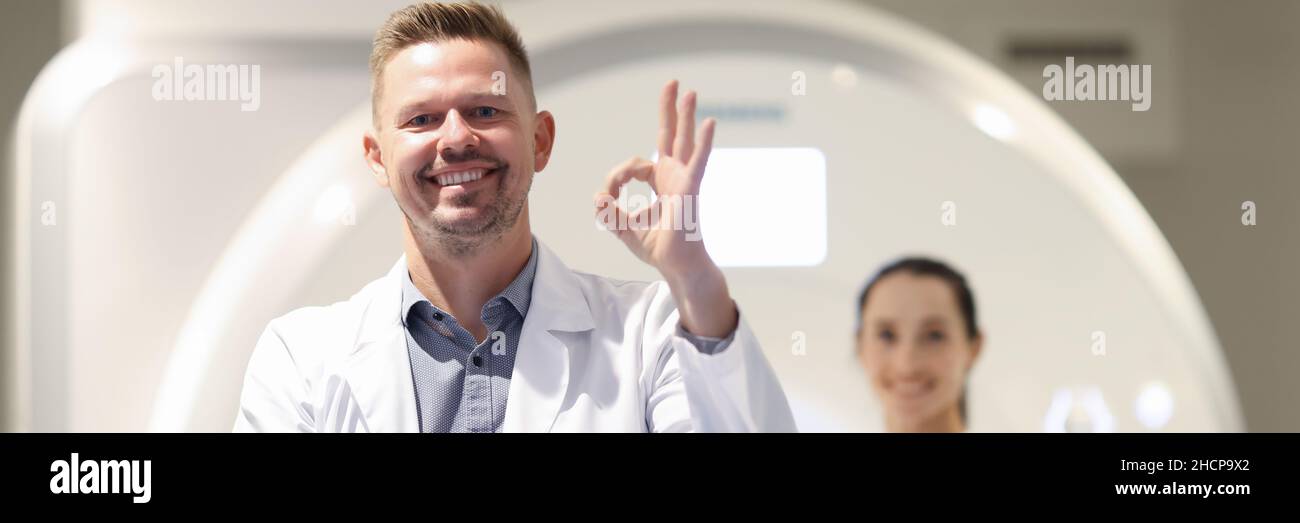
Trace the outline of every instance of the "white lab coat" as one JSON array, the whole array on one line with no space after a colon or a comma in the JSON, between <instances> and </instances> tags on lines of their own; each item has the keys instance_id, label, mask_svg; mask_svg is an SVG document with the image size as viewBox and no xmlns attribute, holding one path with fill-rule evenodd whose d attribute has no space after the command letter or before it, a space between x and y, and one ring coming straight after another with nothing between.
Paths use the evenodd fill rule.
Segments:
<instances>
[{"instance_id":1,"label":"white lab coat","mask_svg":"<svg viewBox=\"0 0 1300 523\"><path fill-rule=\"evenodd\" d=\"M743 316L730 345L718 354L706 355L676 333L679 315L666 283L626 282L573 271L539 241L538 266L509 389L503 429L508 432L545 432L796 431L785 395ZM349 300L324 307L301 308L270 322L254 349L246 371L235 432L419 432L417 406L401 313L404 258L385 276L367 285Z\"/></svg>"}]
</instances>

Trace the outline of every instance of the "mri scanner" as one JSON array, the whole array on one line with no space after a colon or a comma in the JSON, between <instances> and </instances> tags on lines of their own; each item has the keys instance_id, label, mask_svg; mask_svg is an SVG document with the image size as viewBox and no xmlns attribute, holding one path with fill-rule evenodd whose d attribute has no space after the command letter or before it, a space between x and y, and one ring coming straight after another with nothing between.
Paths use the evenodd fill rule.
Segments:
<instances>
[{"instance_id":1,"label":"mri scanner","mask_svg":"<svg viewBox=\"0 0 1300 523\"><path fill-rule=\"evenodd\" d=\"M653 152L657 89L670 77L700 92L700 113L718 118L717 161L711 161L701 199L706 241L725 269L734 295L785 387L801 431L877 431L882 415L852 352L856 292L876 267L905 253L946 259L968 275L988 339L968 386L973 431L1240 431L1245 426L1220 346L1192 284L1159 230L1111 167L1035 95L961 49L894 17L852 2L642 2L616 6L562 0L504 4L530 49L539 104L557 116L557 146L550 166L536 177L531 194L534 233L576 269L634 280L657 276L594 223L590 197L609 168L629 156ZM361 132L369 123L368 72L369 33L296 36L276 38L214 34L144 38L133 34L84 38L63 51L36 80L22 109L15 146L13 282L5 393L12 431L226 431L234 420L245 363L268 320L297 307L340 301L385 271L401 252L399 213L388 192L374 184L361 156ZM171 102L151 98L152 68L180 56L188 63L261 65L259 110L242 112L237 101ZM376 9L366 24L371 32L391 9Z\"/></svg>"}]
</instances>

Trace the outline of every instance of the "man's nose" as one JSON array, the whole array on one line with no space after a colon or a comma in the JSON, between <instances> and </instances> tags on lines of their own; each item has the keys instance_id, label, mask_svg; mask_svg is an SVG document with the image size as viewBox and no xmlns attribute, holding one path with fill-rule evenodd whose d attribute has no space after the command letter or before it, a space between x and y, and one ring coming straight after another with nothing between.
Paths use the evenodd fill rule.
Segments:
<instances>
[{"instance_id":1,"label":"man's nose","mask_svg":"<svg viewBox=\"0 0 1300 523\"><path fill-rule=\"evenodd\" d=\"M443 125L443 134L439 142L439 152L461 153L470 148L478 147L478 139L459 111L453 110L448 112Z\"/></svg>"}]
</instances>

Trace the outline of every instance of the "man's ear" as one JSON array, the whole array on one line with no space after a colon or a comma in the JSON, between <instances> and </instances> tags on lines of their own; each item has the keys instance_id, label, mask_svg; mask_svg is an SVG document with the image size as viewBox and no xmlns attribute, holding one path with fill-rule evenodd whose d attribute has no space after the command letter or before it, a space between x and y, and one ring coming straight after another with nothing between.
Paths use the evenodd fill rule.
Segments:
<instances>
[{"instance_id":1,"label":"man's ear","mask_svg":"<svg viewBox=\"0 0 1300 523\"><path fill-rule=\"evenodd\" d=\"M377 183L381 186L387 188L389 184L385 166L383 164L382 152L379 145L375 132L373 128L364 132L363 141L363 145L365 157L368 164L371 169Z\"/></svg>"},{"instance_id":2,"label":"man's ear","mask_svg":"<svg viewBox=\"0 0 1300 523\"><path fill-rule=\"evenodd\" d=\"M555 121L552 114L547 111L542 111L537 114L534 132L534 172L540 172L545 168L549 161L554 143L555 135Z\"/></svg>"}]
</instances>

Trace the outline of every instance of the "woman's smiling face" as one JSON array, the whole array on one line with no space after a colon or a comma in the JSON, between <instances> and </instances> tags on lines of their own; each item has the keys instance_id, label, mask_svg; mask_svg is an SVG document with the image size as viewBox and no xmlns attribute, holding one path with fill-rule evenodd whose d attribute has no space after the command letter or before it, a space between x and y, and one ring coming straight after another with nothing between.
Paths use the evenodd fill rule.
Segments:
<instances>
[{"instance_id":1,"label":"woman's smiling face","mask_svg":"<svg viewBox=\"0 0 1300 523\"><path fill-rule=\"evenodd\" d=\"M980 337L970 337L954 288L939 277L899 271L883 277L873 285L863 308L862 326L857 339L859 359L870 379L874 392L881 401L887 418L903 425L920 425L958 407L967 375L979 350Z\"/></svg>"}]
</instances>

